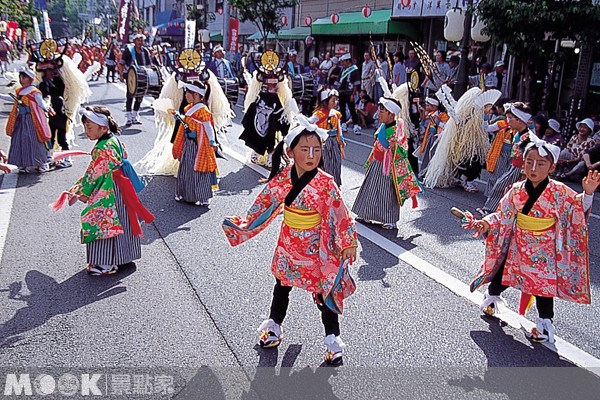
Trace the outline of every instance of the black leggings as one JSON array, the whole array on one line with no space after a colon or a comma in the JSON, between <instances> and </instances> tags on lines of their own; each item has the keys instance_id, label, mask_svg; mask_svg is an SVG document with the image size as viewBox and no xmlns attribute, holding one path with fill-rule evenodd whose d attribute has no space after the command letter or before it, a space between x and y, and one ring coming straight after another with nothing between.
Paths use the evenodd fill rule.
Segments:
<instances>
[{"instance_id":1,"label":"black leggings","mask_svg":"<svg viewBox=\"0 0 600 400\"><path fill-rule=\"evenodd\" d=\"M134 96L127 92L126 95L126 111L129 112L132 110L132 102L133 104L133 110L135 111L139 111L141 104L143 100L143 97L136 97L134 103Z\"/></svg>"},{"instance_id":2,"label":"black leggings","mask_svg":"<svg viewBox=\"0 0 600 400\"><path fill-rule=\"evenodd\" d=\"M351 118L353 124L358 124L358 118L355 107L355 101L350 102L351 94L340 94L339 101L340 111L342 115L342 123L345 123L347 121L346 106L347 105L350 112Z\"/></svg>"},{"instance_id":3,"label":"black leggings","mask_svg":"<svg viewBox=\"0 0 600 400\"><path fill-rule=\"evenodd\" d=\"M553 301L553 297L549 297L535 296L536 302L536 307L538 311L539 317L543 319L554 319ZM505 262L503 262L500 268L493 278L488 288L488 293L493 296L498 296L509 287L502 284L502 277L504 270Z\"/></svg>"},{"instance_id":4,"label":"black leggings","mask_svg":"<svg viewBox=\"0 0 600 400\"><path fill-rule=\"evenodd\" d=\"M289 294L293 287L282 286L280 280L276 279L276 283L274 287L273 296L270 312L270 318L274 320L276 323L281 324L286 316L287 310L289 303ZM316 305L321 312L321 317L326 336L333 334L338 337L340 334L338 315L325 306L322 296L319 294L319 300L323 305Z\"/></svg>"}]
</instances>

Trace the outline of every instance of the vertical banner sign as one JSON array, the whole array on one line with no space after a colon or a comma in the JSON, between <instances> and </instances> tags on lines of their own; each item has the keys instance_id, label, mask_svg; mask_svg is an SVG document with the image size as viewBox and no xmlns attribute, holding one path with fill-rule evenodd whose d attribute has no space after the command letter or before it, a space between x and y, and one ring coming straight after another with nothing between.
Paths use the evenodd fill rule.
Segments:
<instances>
[{"instance_id":1,"label":"vertical banner sign","mask_svg":"<svg viewBox=\"0 0 600 400\"><path fill-rule=\"evenodd\" d=\"M238 44L239 24L239 20L235 18L230 18L230 51L234 53L236 53L238 49Z\"/></svg>"},{"instance_id":2,"label":"vertical banner sign","mask_svg":"<svg viewBox=\"0 0 600 400\"><path fill-rule=\"evenodd\" d=\"M194 46L194 42L196 34L196 20L186 20L185 23L185 35L184 48L193 48Z\"/></svg>"},{"instance_id":3,"label":"vertical banner sign","mask_svg":"<svg viewBox=\"0 0 600 400\"><path fill-rule=\"evenodd\" d=\"M38 43L42 41L38 22L37 17L33 16L32 17L33 25L34 29L34 33L36 42Z\"/></svg>"},{"instance_id":4,"label":"vertical banner sign","mask_svg":"<svg viewBox=\"0 0 600 400\"><path fill-rule=\"evenodd\" d=\"M118 11L117 36L117 42L124 43L128 42L129 25L130 21L131 0L120 0L120 5Z\"/></svg>"},{"instance_id":5,"label":"vertical banner sign","mask_svg":"<svg viewBox=\"0 0 600 400\"><path fill-rule=\"evenodd\" d=\"M11 42L14 41L15 33L16 35L16 30L18 26L18 24L17 22L9 21L7 25L7 37Z\"/></svg>"},{"instance_id":6,"label":"vertical banner sign","mask_svg":"<svg viewBox=\"0 0 600 400\"><path fill-rule=\"evenodd\" d=\"M157 33L157 29L156 27L152 27L151 30L148 41L149 44L147 45L152 46L155 39Z\"/></svg>"},{"instance_id":7,"label":"vertical banner sign","mask_svg":"<svg viewBox=\"0 0 600 400\"><path fill-rule=\"evenodd\" d=\"M50 24L50 22L47 10L43 10L42 12L42 16L44 25L45 33L45 39L51 39L53 38L51 29Z\"/></svg>"}]
</instances>

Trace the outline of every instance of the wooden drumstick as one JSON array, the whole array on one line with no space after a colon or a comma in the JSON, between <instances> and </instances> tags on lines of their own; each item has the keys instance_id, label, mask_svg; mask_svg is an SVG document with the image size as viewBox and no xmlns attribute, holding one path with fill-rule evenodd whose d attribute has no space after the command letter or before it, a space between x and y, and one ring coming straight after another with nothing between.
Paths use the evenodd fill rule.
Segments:
<instances>
[{"instance_id":1,"label":"wooden drumstick","mask_svg":"<svg viewBox=\"0 0 600 400\"><path fill-rule=\"evenodd\" d=\"M452 214L453 215L458 218L461 219L464 217L466 217L465 213L461 210L455 207L452 207L450 211Z\"/></svg>"}]
</instances>

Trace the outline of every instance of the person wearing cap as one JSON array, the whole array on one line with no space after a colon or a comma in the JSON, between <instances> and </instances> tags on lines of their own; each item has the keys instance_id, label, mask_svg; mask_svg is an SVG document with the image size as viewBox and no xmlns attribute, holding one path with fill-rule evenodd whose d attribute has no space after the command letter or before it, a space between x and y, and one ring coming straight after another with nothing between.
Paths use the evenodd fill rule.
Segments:
<instances>
[{"instance_id":1,"label":"person wearing cap","mask_svg":"<svg viewBox=\"0 0 600 400\"><path fill-rule=\"evenodd\" d=\"M595 141L593 138L593 133L594 123L589 117L576 123L577 134L571 137L565 149L561 151L560 157L558 162L558 166L560 170L557 174L557 178L567 179L576 178L576 175L580 173L582 167L583 157L585 152L595 146ZM579 168L575 169L576 165Z\"/></svg>"},{"instance_id":2,"label":"person wearing cap","mask_svg":"<svg viewBox=\"0 0 600 400\"><path fill-rule=\"evenodd\" d=\"M449 119L448 114L444 111L443 106L440 110L440 104L438 100L430 96L425 99L425 111L419 104L419 110L422 116L422 126L425 126L423 139L419 151L419 155L421 159L421 163L419 173L420 179L425 176L430 160L434 156L438 141L445 125Z\"/></svg>"},{"instance_id":3,"label":"person wearing cap","mask_svg":"<svg viewBox=\"0 0 600 400\"><path fill-rule=\"evenodd\" d=\"M344 150L346 143L341 128L341 123L342 115L337 109L339 93L334 89L329 89L323 88L317 92L317 107L309 121L319 127L327 131L329 139L325 142L322 157L323 161L323 165L322 169L333 176L338 187L342 187L341 175L342 159L346 157Z\"/></svg>"},{"instance_id":4,"label":"person wearing cap","mask_svg":"<svg viewBox=\"0 0 600 400\"><path fill-rule=\"evenodd\" d=\"M381 123L374 136L374 146L365 164L366 174L351 211L357 215L356 219L371 223L381 223L384 229L395 229L399 218L400 208L408 198L412 199L414 209L417 205L416 197L422 190L408 159L408 144L403 123L398 121L401 105L396 98L383 96L379 102L379 119Z\"/></svg>"},{"instance_id":5,"label":"person wearing cap","mask_svg":"<svg viewBox=\"0 0 600 400\"><path fill-rule=\"evenodd\" d=\"M352 58L349 53L346 53L339 58L343 66L339 79L339 84L335 85L340 94L339 100L340 110L342 117L342 128L345 132L349 123L355 125L354 134L360 134L360 128L358 125L358 119L355 107L355 98L360 88L360 74L357 66L353 64ZM346 108L349 109L351 120L347 120L347 113Z\"/></svg>"},{"instance_id":6,"label":"person wearing cap","mask_svg":"<svg viewBox=\"0 0 600 400\"><path fill-rule=\"evenodd\" d=\"M500 295L510 286L522 292L522 299L528 300L529 295L535 296L537 312L536 325L527 335L535 342L555 342L555 330L554 324L554 297L580 304L591 304L588 234L586 214L592 206L594 193L600 184L600 175L597 171L591 172L582 180L583 193L579 194L564 184L553 180L548 177L555 170L561 149L532 136L524 151L524 168L526 180L512 185L502 198L497 211L477 221L468 213L465 218L465 228L476 230L476 236L485 235L486 258L470 286L471 292L489 282L481 307L483 313L492 316L502 312L504 300ZM524 315L527 306L520 310Z\"/></svg>"},{"instance_id":7,"label":"person wearing cap","mask_svg":"<svg viewBox=\"0 0 600 400\"><path fill-rule=\"evenodd\" d=\"M356 286L349 273L349 267L356 259L357 237L355 224L332 176L322 171L319 167L323 151L323 141L329 140L327 131L319 128L301 114L297 116L298 123L277 146L273 155L273 167L268 182L245 215L224 218L222 227L231 246L236 246L259 234L283 211L283 220L271 265L271 269L275 282L268 318L259 325L259 347L268 349L279 346L283 338L283 323L288 311L290 293L294 287L308 291L319 309L325 333L325 362L335 367L342 364L345 345L340 336L339 316L344 310L344 300L355 292ZM284 151L293 164L280 168Z\"/></svg>"},{"instance_id":8,"label":"person wearing cap","mask_svg":"<svg viewBox=\"0 0 600 400\"><path fill-rule=\"evenodd\" d=\"M217 45L213 50L214 59L209 63L208 67L218 78L225 79L235 79L235 75L231 65L230 61L224 58L224 50L221 45Z\"/></svg>"},{"instance_id":9,"label":"person wearing cap","mask_svg":"<svg viewBox=\"0 0 600 400\"><path fill-rule=\"evenodd\" d=\"M331 88L339 89L339 86L336 88L336 81L339 85L339 79L342 69L342 67L340 64L339 57L335 56L331 58L332 66L329 70L327 74L327 84L328 88Z\"/></svg>"},{"instance_id":10,"label":"person wearing cap","mask_svg":"<svg viewBox=\"0 0 600 400\"><path fill-rule=\"evenodd\" d=\"M494 65L495 72L497 83L496 88L502 92L502 98L509 98L508 87L508 73L506 69L505 64L503 60L498 60Z\"/></svg>"},{"instance_id":11,"label":"person wearing cap","mask_svg":"<svg viewBox=\"0 0 600 400\"><path fill-rule=\"evenodd\" d=\"M114 274L123 268L135 267L134 260L141 258L141 241L142 231L140 219L149 225L155 218L140 202L138 195L144 186L127 158L127 153L124 146L117 136L121 132L107 107L95 106L79 110L87 138L96 142L91 152L91 160L84 174L71 188L64 192L60 196L50 207L57 212L66 204L72 205L79 201L87 204L81 215L81 241L86 245L87 271L90 275L99 276Z\"/></svg>"},{"instance_id":12,"label":"person wearing cap","mask_svg":"<svg viewBox=\"0 0 600 400\"><path fill-rule=\"evenodd\" d=\"M285 65L285 69L288 74L292 77L292 79L298 75L303 74L305 70L304 66L297 61L297 51L294 49L290 49L288 52L288 61Z\"/></svg>"},{"instance_id":13,"label":"person wearing cap","mask_svg":"<svg viewBox=\"0 0 600 400\"><path fill-rule=\"evenodd\" d=\"M174 158L181 162L178 170L175 200L191 203L204 207L209 207L209 199L213 197L213 186L217 184L216 174L217 166L215 152L218 147L213 126L212 115L205 103L209 96L210 87L199 81L188 83L179 81L179 85L185 87L185 96L188 104L184 109L184 116L173 110L169 112L182 122L179 127L173 145L172 153Z\"/></svg>"},{"instance_id":14,"label":"person wearing cap","mask_svg":"<svg viewBox=\"0 0 600 400\"><path fill-rule=\"evenodd\" d=\"M549 143L557 146L562 148L562 142L561 127L559 122L555 119L548 119L548 126L545 131L543 136L543 140Z\"/></svg>"},{"instance_id":15,"label":"person wearing cap","mask_svg":"<svg viewBox=\"0 0 600 400\"><path fill-rule=\"evenodd\" d=\"M48 162L49 154L46 145L52 136L46 115L52 116L56 113L43 99L41 91L33 85L35 77L35 71L23 66L19 72L19 82L21 87L16 90L16 101L9 95L0 94L0 98L14 103L6 124L5 131L7 135L11 137L8 159L9 164L16 165L21 173L28 173L35 169L39 172L47 172L49 168Z\"/></svg>"},{"instance_id":16,"label":"person wearing cap","mask_svg":"<svg viewBox=\"0 0 600 400\"><path fill-rule=\"evenodd\" d=\"M124 82L124 75L130 67L135 66L135 67L148 66L152 66L152 58L149 50L145 47L143 45L146 38L142 33L137 33L132 36L133 44L127 45L123 52L120 62L121 66L120 76L120 80ZM142 124L141 120L139 116L139 111L144 96L135 97L135 104L134 101L134 95L126 91L126 113L127 119L126 126L129 126L133 124Z\"/></svg>"}]
</instances>

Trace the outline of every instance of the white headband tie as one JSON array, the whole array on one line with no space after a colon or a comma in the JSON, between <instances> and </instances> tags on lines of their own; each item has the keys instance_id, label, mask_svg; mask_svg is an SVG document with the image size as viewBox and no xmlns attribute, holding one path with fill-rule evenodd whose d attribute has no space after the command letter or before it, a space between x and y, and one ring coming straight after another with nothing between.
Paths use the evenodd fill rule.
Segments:
<instances>
[{"instance_id":1,"label":"white headband tie","mask_svg":"<svg viewBox=\"0 0 600 400\"><path fill-rule=\"evenodd\" d=\"M205 96L206 90L207 89L203 88L197 86L193 84L187 83L182 81L178 81L178 87L179 89L183 88L187 90L201 94L203 96Z\"/></svg>"},{"instance_id":2,"label":"white headband tie","mask_svg":"<svg viewBox=\"0 0 600 400\"><path fill-rule=\"evenodd\" d=\"M530 143L526 147L524 154L526 155L531 149L536 148L541 157L545 157L549 154L551 155L554 163L557 163L561 150L558 146L550 144L545 141L540 139L534 134L530 133L529 137Z\"/></svg>"},{"instance_id":3,"label":"white headband tie","mask_svg":"<svg viewBox=\"0 0 600 400\"><path fill-rule=\"evenodd\" d=\"M301 114L298 114L297 117L298 125L291 129L290 130L284 139L285 144L289 147L291 147L291 144L298 135L305 130L316 133L323 142L329 137L327 130L320 128L316 125L311 123L308 118Z\"/></svg>"},{"instance_id":4,"label":"white headband tie","mask_svg":"<svg viewBox=\"0 0 600 400\"><path fill-rule=\"evenodd\" d=\"M401 107L398 102L395 101L391 99L383 97L381 97L379 101L379 104L383 105L387 110L396 115L400 113L401 109Z\"/></svg>"},{"instance_id":5,"label":"white headband tie","mask_svg":"<svg viewBox=\"0 0 600 400\"><path fill-rule=\"evenodd\" d=\"M428 103L435 106L439 106L439 101L433 98L429 97L426 98L426 103Z\"/></svg>"},{"instance_id":6,"label":"white headband tie","mask_svg":"<svg viewBox=\"0 0 600 400\"><path fill-rule=\"evenodd\" d=\"M333 96L338 96L339 98L339 92L335 89L325 89L321 92L320 96L320 100L323 101Z\"/></svg>"},{"instance_id":7,"label":"white headband tie","mask_svg":"<svg viewBox=\"0 0 600 400\"><path fill-rule=\"evenodd\" d=\"M100 126L110 127L109 126L109 120L107 116L103 114L94 112L93 110L81 109L79 112L82 117L85 117L94 123Z\"/></svg>"},{"instance_id":8,"label":"white headband tie","mask_svg":"<svg viewBox=\"0 0 600 400\"><path fill-rule=\"evenodd\" d=\"M531 114L529 114L525 112L518 109L511 103L508 108L507 112L509 112L526 124L528 124L528 123L531 118Z\"/></svg>"}]
</instances>

